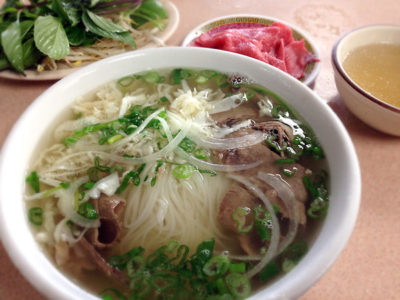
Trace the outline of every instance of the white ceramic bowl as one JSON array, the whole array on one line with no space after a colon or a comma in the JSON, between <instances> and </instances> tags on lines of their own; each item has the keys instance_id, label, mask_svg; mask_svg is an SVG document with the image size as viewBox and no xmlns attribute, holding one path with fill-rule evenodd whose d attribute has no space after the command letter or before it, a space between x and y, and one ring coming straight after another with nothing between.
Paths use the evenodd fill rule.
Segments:
<instances>
[{"instance_id":1,"label":"white ceramic bowl","mask_svg":"<svg viewBox=\"0 0 400 300\"><path fill-rule=\"evenodd\" d=\"M336 85L342 99L352 113L367 124L376 129L392 135L400 136L400 108L388 104L373 96L358 86L349 76L343 68L343 63L349 53L359 47L371 44L382 43L395 44L400 45L400 26L382 25L373 25L359 28L358 28L347 33L338 40L332 50L332 61L335 77Z\"/></svg>"},{"instance_id":2,"label":"white ceramic bowl","mask_svg":"<svg viewBox=\"0 0 400 300\"><path fill-rule=\"evenodd\" d=\"M316 44L307 34L297 27L282 20L267 16L248 14L242 14L238 15L231 15L218 17L204 22L189 32L183 41L181 46L188 46L192 40L196 38L205 32L223 30L230 28L245 28L257 26L268 26L275 22L280 22L292 29L293 36L297 40L304 39L306 49L317 58L320 59L320 53ZM299 80L312 88L319 73L321 68L321 62L317 61L308 64L305 71L305 76Z\"/></svg>"},{"instance_id":3,"label":"white ceramic bowl","mask_svg":"<svg viewBox=\"0 0 400 300\"><path fill-rule=\"evenodd\" d=\"M356 220L360 198L360 173L357 157L352 143L342 123L325 102L306 86L285 73L254 59L232 53L202 48L184 48L162 48L137 51L109 58L92 64L68 76L56 83L31 104L15 125L4 144L0 160L0 233L4 245L11 258L24 276L42 293L50 299L98 299L95 295L91 294L77 285L74 281L63 275L42 252L33 237L27 219L23 197L25 184L24 180L35 151L49 128L57 122L57 117L71 105L75 98L88 92L102 84L129 74L146 70L164 68L181 67L214 69L230 73L238 72L277 93L305 118L314 130L325 152L329 166L331 191L329 212L316 239L305 256L293 270L271 285L255 294L251 299L294 299L303 293L317 281L330 267L343 249L349 238Z\"/></svg>"}]
</instances>

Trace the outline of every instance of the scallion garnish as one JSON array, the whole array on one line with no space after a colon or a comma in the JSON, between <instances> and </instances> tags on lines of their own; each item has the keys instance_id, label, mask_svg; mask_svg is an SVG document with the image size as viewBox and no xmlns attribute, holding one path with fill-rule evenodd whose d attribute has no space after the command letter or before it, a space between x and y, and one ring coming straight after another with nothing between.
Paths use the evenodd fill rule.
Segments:
<instances>
[{"instance_id":1,"label":"scallion garnish","mask_svg":"<svg viewBox=\"0 0 400 300\"><path fill-rule=\"evenodd\" d=\"M249 280L246 276L238 273L231 273L227 275L225 280L228 288L232 295L241 299L249 296L251 292L251 288Z\"/></svg>"},{"instance_id":2,"label":"scallion garnish","mask_svg":"<svg viewBox=\"0 0 400 300\"><path fill-rule=\"evenodd\" d=\"M33 190L37 193L41 192L40 191L40 187L39 178L36 171L32 171L30 175L26 177L26 182L28 182Z\"/></svg>"},{"instance_id":3,"label":"scallion garnish","mask_svg":"<svg viewBox=\"0 0 400 300\"><path fill-rule=\"evenodd\" d=\"M181 164L183 165L179 165L175 166L172 172L172 173L176 178L180 179L184 179L188 178L193 174L196 169L193 165L189 164Z\"/></svg>"},{"instance_id":4,"label":"scallion garnish","mask_svg":"<svg viewBox=\"0 0 400 300\"><path fill-rule=\"evenodd\" d=\"M84 217L91 220L96 219L99 217L98 213L97 213L92 204L88 202L83 202L85 203L80 204L78 209L78 213Z\"/></svg>"},{"instance_id":5,"label":"scallion garnish","mask_svg":"<svg viewBox=\"0 0 400 300\"><path fill-rule=\"evenodd\" d=\"M215 256L210 259L204 266L203 268L203 272L208 276L212 276L217 277L224 275L229 269L230 264L230 259L225 255L221 255L219 256Z\"/></svg>"},{"instance_id":6,"label":"scallion garnish","mask_svg":"<svg viewBox=\"0 0 400 300\"><path fill-rule=\"evenodd\" d=\"M33 224L39 226L43 224L43 209L39 207L34 207L29 209L28 214L29 221Z\"/></svg>"},{"instance_id":7,"label":"scallion garnish","mask_svg":"<svg viewBox=\"0 0 400 300\"><path fill-rule=\"evenodd\" d=\"M250 212L249 209L247 209L243 207L238 207L233 213L232 218L237 224L238 226L237 231L242 234L247 233L251 231L253 227L253 223L249 224L250 225L245 226L246 220L246 214L247 216Z\"/></svg>"},{"instance_id":8,"label":"scallion garnish","mask_svg":"<svg viewBox=\"0 0 400 300\"><path fill-rule=\"evenodd\" d=\"M121 184L116 191L116 194L119 194L123 192L127 187L130 181L132 181L133 184L137 186L140 184L140 174L143 170L145 168L146 164L142 164L136 171L131 171L127 174L124 177Z\"/></svg>"}]
</instances>

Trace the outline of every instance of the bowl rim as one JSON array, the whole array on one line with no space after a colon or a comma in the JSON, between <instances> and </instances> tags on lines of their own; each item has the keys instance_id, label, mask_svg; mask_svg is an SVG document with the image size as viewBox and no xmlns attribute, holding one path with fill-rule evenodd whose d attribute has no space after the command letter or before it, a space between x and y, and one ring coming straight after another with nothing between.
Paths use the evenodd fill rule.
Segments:
<instances>
[{"instance_id":1,"label":"bowl rim","mask_svg":"<svg viewBox=\"0 0 400 300\"><path fill-rule=\"evenodd\" d=\"M343 34L335 43L332 49L331 56L332 65L337 72L353 90L362 95L365 99L370 101L385 109L389 110L395 113L400 114L400 108L394 106L389 104L367 92L354 82L346 72L343 67L343 63L339 62L338 55L338 50L347 37L358 32L365 30L372 29L377 28L375 29L395 28L400 31L400 26L388 24L376 24L372 25L367 25L355 28Z\"/></svg>"},{"instance_id":2,"label":"bowl rim","mask_svg":"<svg viewBox=\"0 0 400 300\"><path fill-rule=\"evenodd\" d=\"M291 290L283 288L287 294L280 294L279 299L286 299L290 297L300 296L325 274L344 249L353 231L357 218L360 203L361 187L361 178L358 160L354 146L346 129L338 117L322 99L313 91L286 73L261 62L255 59L234 53L224 52L213 49L197 48L170 47L135 51L111 57L92 64L79 70L56 83L36 98L22 114L10 132L4 144L0 157L0 186L4 185L8 178L4 165L9 165L8 158L14 157L19 153L24 153L23 148L14 153L14 144L20 145L23 141L16 142L21 133L29 125L24 125L26 120L31 120L45 104L48 105L51 97L64 86L69 87L80 82L79 77L86 78L80 86L90 79L99 65L103 71L112 63L119 62L119 66L128 59L143 57L147 52L159 54L166 51L174 57L179 57L184 51L195 52L190 56L204 59L207 54L214 53L217 59L223 57L242 61L256 72L271 72L276 80L288 80L288 87L293 86L297 90L301 90L304 95L311 99L306 101L315 104L313 110L323 110L324 114L332 123L326 130L332 133L343 142L342 148L345 153L345 165L346 175L350 175L346 182L347 193L344 197L349 200L343 204L348 209L340 214L343 225L339 226L341 230L336 232L323 244L321 240L321 232L326 230L327 219L322 225L321 231L317 236L309 252L296 267L297 269L285 275L290 283ZM34 250L39 249L36 241L33 254L24 255L18 237L10 235L10 225L6 221L10 222L11 215L2 210L6 202L2 197L10 194L9 189L0 189L0 236L10 257L27 280L41 292L48 296L64 299L78 288L81 292L87 290L79 284L75 283L73 279L63 273L46 256L45 263L50 266L50 270L38 265L42 260L43 252ZM258 296L264 299L278 299L269 297L265 291L258 291L250 299L259 299ZM274 292L282 292L282 286L281 279L277 282L273 282L267 287L275 288ZM325 250L329 250L329 255L324 251L317 251L313 245L317 244ZM30 261L27 257L33 257L41 256L39 261ZM53 268L57 270L56 277L50 279L48 272L54 275ZM67 280L68 286L63 286L60 278ZM331 149L328 154L337 156L335 149ZM94 294L87 294L90 299L94 299ZM328 220L333 223L328 211ZM33 237L33 233L29 231L29 238ZM48 119L45 126L51 126ZM310 271L305 274L301 272L306 270ZM74 100L70 100L68 108ZM311 258L312 253L317 254ZM41 137L45 134L41 131ZM312 266L308 267L310 261ZM22 183L25 179L21 178ZM304 277L306 281L302 282Z\"/></svg>"},{"instance_id":3,"label":"bowl rim","mask_svg":"<svg viewBox=\"0 0 400 300\"><path fill-rule=\"evenodd\" d=\"M297 79L299 81L304 84L311 87L321 70L321 53L318 48L316 43L310 37L307 33L298 27L284 20L279 19L274 17L255 14L248 13L250 14L235 14L225 15L213 18L205 21L199 24L189 31L182 42L180 46L187 47L190 42L194 39L195 33L205 26L214 22L226 19L233 18L247 17L252 18L256 18L278 22L284 24L301 35L304 40L308 42L318 60L315 63L314 67L312 71L308 76L303 78L303 80Z\"/></svg>"}]
</instances>

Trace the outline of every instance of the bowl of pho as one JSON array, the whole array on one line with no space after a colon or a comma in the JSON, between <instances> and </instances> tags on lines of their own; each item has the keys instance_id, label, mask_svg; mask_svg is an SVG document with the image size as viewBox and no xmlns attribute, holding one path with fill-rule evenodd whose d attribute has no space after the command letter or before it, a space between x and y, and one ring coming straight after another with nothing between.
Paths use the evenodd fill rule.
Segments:
<instances>
[{"instance_id":1,"label":"bowl of pho","mask_svg":"<svg viewBox=\"0 0 400 300\"><path fill-rule=\"evenodd\" d=\"M167 47L159 49L146 49L108 58L81 69L59 81L37 98L18 120L4 144L0 162L0 225L2 241L10 257L25 277L47 298L68 299L293 299L305 292L328 270L347 243L356 220L360 197L360 173L356 153L345 127L324 101L310 89L287 74L252 58L212 49Z\"/></svg>"}]
</instances>

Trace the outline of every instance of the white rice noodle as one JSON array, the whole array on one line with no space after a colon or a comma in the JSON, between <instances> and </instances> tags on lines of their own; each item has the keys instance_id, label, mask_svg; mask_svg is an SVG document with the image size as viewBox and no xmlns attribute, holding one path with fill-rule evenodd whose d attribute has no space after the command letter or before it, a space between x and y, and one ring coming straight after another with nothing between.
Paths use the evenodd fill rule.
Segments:
<instances>
[{"instance_id":1,"label":"white rice noodle","mask_svg":"<svg viewBox=\"0 0 400 300\"><path fill-rule=\"evenodd\" d=\"M265 255L257 265L245 274L249 278L251 278L258 273L277 255L278 251L279 242L280 236L280 228L279 223L274 211L273 207L271 203L263 192L256 186L244 177L237 175L227 175L232 179L242 184L257 197L261 200L267 209L271 216L272 225L271 232L271 239L269 244L268 249Z\"/></svg>"},{"instance_id":2,"label":"white rice noodle","mask_svg":"<svg viewBox=\"0 0 400 300\"><path fill-rule=\"evenodd\" d=\"M235 108L242 104L243 102L247 100L244 94L240 93L224 98L224 99L211 102L210 101L211 107L208 111L210 114L214 114L230 110Z\"/></svg>"},{"instance_id":3,"label":"white rice noodle","mask_svg":"<svg viewBox=\"0 0 400 300\"><path fill-rule=\"evenodd\" d=\"M278 252L280 253L288 246L292 243L297 233L299 219L298 210L295 209L296 205L296 201L295 196L292 190L287 182L282 179L280 175L270 174L263 172L258 172L257 177L269 185L274 188L280 198L283 202L287 209L290 222L289 225L288 232L285 237L280 244Z\"/></svg>"},{"instance_id":4,"label":"white rice noodle","mask_svg":"<svg viewBox=\"0 0 400 300\"><path fill-rule=\"evenodd\" d=\"M186 80L182 79L181 82L183 90L186 92L190 90L190 88Z\"/></svg>"},{"instance_id":5,"label":"white rice noodle","mask_svg":"<svg viewBox=\"0 0 400 300\"><path fill-rule=\"evenodd\" d=\"M246 164L231 165L223 164L217 164L198 159L190 155L180 148L179 147L175 149L175 153L177 153L180 157L193 164L198 166L200 168L211 170L213 171L228 172L240 171L250 169L255 167L261 164L263 162L261 161L257 161L252 163Z\"/></svg>"},{"instance_id":6,"label":"white rice noodle","mask_svg":"<svg viewBox=\"0 0 400 300\"><path fill-rule=\"evenodd\" d=\"M268 134L261 131L255 131L252 133L241 137L233 138L226 138L222 139L210 137L201 137L197 135L189 133L188 137L192 139L198 146L210 149L226 150L228 149L243 148L252 146L258 144L263 141L267 138Z\"/></svg>"}]
</instances>

